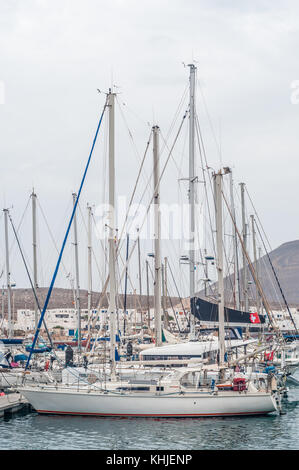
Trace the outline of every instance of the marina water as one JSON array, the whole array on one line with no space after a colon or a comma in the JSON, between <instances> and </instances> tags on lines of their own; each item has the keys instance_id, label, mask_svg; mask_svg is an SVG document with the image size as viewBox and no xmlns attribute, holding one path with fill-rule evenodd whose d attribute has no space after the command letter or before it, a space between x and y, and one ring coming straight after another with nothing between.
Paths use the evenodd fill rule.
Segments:
<instances>
[{"instance_id":1,"label":"marina water","mask_svg":"<svg viewBox=\"0 0 299 470\"><path fill-rule=\"evenodd\" d=\"M0 418L0 450L101 450L146 450L150 449L157 450L263 450L299 450L299 388L290 386L287 400L283 404L284 414L252 417L178 419L132 418L106 418L39 415L35 412L23 412L8 418ZM299 380L299 370L293 375Z\"/></svg>"}]
</instances>

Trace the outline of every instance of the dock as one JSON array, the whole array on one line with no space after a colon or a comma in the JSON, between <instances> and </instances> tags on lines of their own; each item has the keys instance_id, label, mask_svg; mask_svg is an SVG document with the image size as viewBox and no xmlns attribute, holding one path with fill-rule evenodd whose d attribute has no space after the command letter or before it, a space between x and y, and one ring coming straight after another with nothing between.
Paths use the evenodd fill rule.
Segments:
<instances>
[{"instance_id":1,"label":"dock","mask_svg":"<svg viewBox=\"0 0 299 470\"><path fill-rule=\"evenodd\" d=\"M2 396L0 396L0 417L3 417L4 415L14 413L20 410L29 403L28 402L20 393L10 393Z\"/></svg>"}]
</instances>

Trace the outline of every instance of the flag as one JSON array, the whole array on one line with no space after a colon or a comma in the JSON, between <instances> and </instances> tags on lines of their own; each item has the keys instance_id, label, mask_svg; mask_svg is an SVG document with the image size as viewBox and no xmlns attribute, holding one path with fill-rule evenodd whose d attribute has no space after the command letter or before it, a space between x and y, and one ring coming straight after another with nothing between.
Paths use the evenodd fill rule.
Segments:
<instances>
[{"instance_id":1,"label":"flag","mask_svg":"<svg viewBox=\"0 0 299 470\"><path fill-rule=\"evenodd\" d=\"M256 312L254 313L250 313L250 316L249 316L251 323L260 323L260 319L258 314Z\"/></svg>"}]
</instances>

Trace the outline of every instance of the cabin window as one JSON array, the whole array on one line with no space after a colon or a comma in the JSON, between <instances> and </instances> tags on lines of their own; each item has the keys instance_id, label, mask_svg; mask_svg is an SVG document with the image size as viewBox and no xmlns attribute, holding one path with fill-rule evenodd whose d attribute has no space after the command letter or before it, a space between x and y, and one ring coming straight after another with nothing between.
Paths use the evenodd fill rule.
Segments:
<instances>
[{"instance_id":1,"label":"cabin window","mask_svg":"<svg viewBox=\"0 0 299 470\"><path fill-rule=\"evenodd\" d=\"M150 389L150 387L143 387L145 386L137 387L127 387L123 386L125 387L118 387L117 390L128 391L149 391Z\"/></svg>"}]
</instances>

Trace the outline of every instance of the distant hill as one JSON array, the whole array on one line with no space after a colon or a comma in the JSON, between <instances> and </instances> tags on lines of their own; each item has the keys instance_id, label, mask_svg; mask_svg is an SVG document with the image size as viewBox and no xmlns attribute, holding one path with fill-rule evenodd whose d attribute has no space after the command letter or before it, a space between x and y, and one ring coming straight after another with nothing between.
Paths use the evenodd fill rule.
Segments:
<instances>
[{"instance_id":1,"label":"distant hill","mask_svg":"<svg viewBox=\"0 0 299 470\"><path fill-rule=\"evenodd\" d=\"M290 307L299 307L299 240L295 240L281 245L269 253L270 258L280 284L287 302ZM257 261L257 267L259 274L259 278L264 292L272 308L278 308L284 304L281 294L267 255L265 255ZM225 294L226 302L231 305L233 304L232 291L232 276L225 278ZM255 298L255 287L252 283L249 287L249 293L251 300ZM248 279L253 281L249 270ZM203 290L196 295L204 296ZM242 279L242 268L239 273L240 279ZM212 287L216 288L217 283ZM249 304L254 304L252 300Z\"/></svg>"},{"instance_id":2,"label":"distant hill","mask_svg":"<svg viewBox=\"0 0 299 470\"><path fill-rule=\"evenodd\" d=\"M270 253L269 256L287 301L290 306L299 306L299 240L295 240L281 245ZM274 284L278 297L282 302L282 298L269 262L267 256L263 256L258 263L258 269L260 269L262 285L264 291L267 297L272 303L276 303L277 299L274 291L273 284Z\"/></svg>"},{"instance_id":3,"label":"distant hill","mask_svg":"<svg viewBox=\"0 0 299 470\"><path fill-rule=\"evenodd\" d=\"M289 306L299 308L299 240L295 240L283 244L268 254L269 255ZM258 262L258 269L263 290L272 308L278 308L283 305L283 301L266 254ZM72 289L54 288L48 308L70 308L74 307L74 295ZM34 309L34 297L31 289L14 288L12 305L14 313L19 309ZM233 306L232 289L232 278L228 276L225 280L225 291L226 303ZM139 295L127 294L127 308L139 308ZM41 306L43 306L48 290L48 287L38 288L38 294ZM87 291L82 289L80 292L80 301L82 310L87 308ZM181 300L176 297L167 302L167 307L171 308L172 305L181 310ZM97 306L100 298L100 292L93 292L93 298L92 307ZM141 299L142 309L147 310L147 296L143 295ZM254 299L255 295L255 288L252 283L249 290L251 298ZM4 310L7 314L7 294L4 289ZM107 309L108 303L108 299L107 295L103 299L102 306ZM119 306L123 309L123 295L119 295ZM150 308L154 307L153 296L149 296ZM184 302L187 309L189 305L189 299L185 298ZM196 295L204 297L203 290ZM242 270L240 270L240 279L242 279ZM248 279L252 279L250 273ZM0 303L0 314L1 312L1 301ZM216 285L212 286L215 290Z\"/></svg>"},{"instance_id":4,"label":"distant hill","mask_svg":"<svg viewBox=\"0 0 299 470\"><path fill-rule=\"evenodd\" d=\"M51 297L48 308L50 309L59 308L74 308L74 292L70 289L58 288L54 288ZM19 309L34 309L34 298L32 289L28 288L17 288L12 290L13 293L12 304L13 311L15 312ZM139 295L127 294L127 308L131 309L135 308L139 309L141 304L142 308L146 311L148 299L146 295L141 296L141 300ZM82 289L80 292L80 305L82 309L87 309L88 291ZM40 306L43 307L47 295L48 289L44 287L38 289L38 295ZM98 304L101 294L98 292L92 292L92 307L95 308ZM108 307L108 302L109 294L103 297L101 305L104 309ZM7 313L7 291L4 289L4 312ZM123 309L124 296L119 294L119 307ZM151 309L154 305L153 296L149 296L149 303ZM179 304L179 298L172 298L173 305ZM167 307L171 307L170 301L168 299ZM1 301L0 303L0 314L1 312Z\"/></svg>"}]
</instances>

